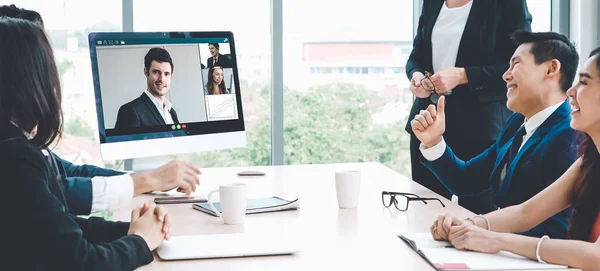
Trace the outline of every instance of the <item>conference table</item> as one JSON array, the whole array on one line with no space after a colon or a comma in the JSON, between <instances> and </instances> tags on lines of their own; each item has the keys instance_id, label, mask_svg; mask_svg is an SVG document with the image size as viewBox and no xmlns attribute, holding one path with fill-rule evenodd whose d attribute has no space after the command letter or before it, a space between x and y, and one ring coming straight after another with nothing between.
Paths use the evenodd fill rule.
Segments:
<instances>
[{"instance_id":1,"label":"conference table","mask_svg":"<svg viewBox=\"0 0 600 271\"><path fill-rule=\"evenodd\" d=\"M474 214L387 167L379 163L355 163L217 168L202 169L201 182L195 194L206 195L223 183L245 183L247 187L247 198L257 198L277 196L287 199L299 198L300 210L245 215L244 225L225 225L221 217L215 217L193 209L191 204L165 204L172 219L171 236L232 233L271 234L277 233L294 234L300 241L300 253L287 255L190 260L163 261L154 252L154 262L137 270L334 270L435 270L429 264L399 238L397 234L412 232L428 232L431 224L440 215L449 213L466 218ZM335 171L357 170L361 172L361 187L358 207L354 209L340 209L337 204L335 184ZM421 202L411 202L407 211L399 211L392 205L389 209L382 206L381 191L410 192L422 197L438 197L447 207L432 200L425 204ZM130 219L130 210L154 199L155 195L143 195L133 200L129 210L114 211L113 219L126 221ZM246 170L264 171L266 176L254 177L238 177L237 173Z\"/></svg>"}]
</instances>

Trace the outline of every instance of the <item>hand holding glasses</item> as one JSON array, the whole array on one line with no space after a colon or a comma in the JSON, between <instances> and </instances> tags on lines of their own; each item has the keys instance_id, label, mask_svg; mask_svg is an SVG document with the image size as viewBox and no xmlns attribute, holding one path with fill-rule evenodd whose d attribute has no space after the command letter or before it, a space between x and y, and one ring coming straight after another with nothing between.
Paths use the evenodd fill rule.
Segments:
<instances>
[{"instance_id":1,"label":"hand holding glasses","mask_svg":"<svg viewBox=\"0 0 600 271\"><path fill-rule=\"evenodd\" d=\"M444 208L445 206L440 199L436 198L423 198L415 194L410 193L394 192L382 191L382 202L385 207L388 208L393 204L399 211L407 211L410 201L421 201L426 204L428 204L427 201L438 201Z\"/></svg>"},{"instance_id":2,"label":"hand holding glasses","mask_svg":"<svg viewBox=\"0 0 600 271\"><path fill-rule=\"evenodd\" d=\"M432 74L427 71L424 71L424 76L421 80L421 84L424 89L431 92L430 99L433 103L437 104L438 100L439 102L440 93L439 95L431 79ZM451 90L440 94L443 95L446 96L453 94Z\"/></svg>"}]
</instances>

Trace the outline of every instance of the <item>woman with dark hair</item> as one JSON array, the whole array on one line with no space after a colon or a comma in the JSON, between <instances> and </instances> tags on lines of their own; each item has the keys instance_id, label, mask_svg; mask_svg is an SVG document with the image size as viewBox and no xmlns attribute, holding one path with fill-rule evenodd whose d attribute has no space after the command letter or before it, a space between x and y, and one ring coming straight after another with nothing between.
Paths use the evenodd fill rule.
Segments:
<instances>
[{"instance_id":1,"label":"woman with dark hair","mask_svg":"<svg viewBox=\"0 0 600 271\"><path fill-rule=\"evenodd\" d=\"M224 81L223 71L222 67L216 66L218 67L211 68L209 69L208 74L208 81L206 85L207 90L209 95L228 94Z\"/></svg>"},{"instance_id":2,"label":"woman with dark hair","mask_svg":"<svg viewBox=\"0 0 600 271\"><path fill-rule=\"evenodd\" d=\"M43 154L48 146L60 137L62 128L61 95L60 83L52 49L43 29L34 23L20 19L0 17L0 98L0 167L2 187L7 193L0 198L0 205L5 207L0 230L5 233L2 245L9 248L2 256L3 264L25 270L131 270L153 261L152 251L169 235L170 220L164 208L146 204L132 212L131 223L119 222L108 222L101 218L80 218L69 213L64 195L65 188L60 178L56 159L52 156L47 157Z\"/></svg>"},{"instance_id":3,"label":"woman with dark hair","mask_svg":"<svg viewBox=\"0 0 600 271\"><path fill-rule=\"evenodd\" d=\"M600 46L591 53L589 58L579 72L579 82L567 91L572 109L570 126L581 133L585 140L579 147L580 158L554 183L526 202L480 216L461 220L449 214L440 218L429 228L435 240L449 240L457 249L470 250L491 253L507 251L538 261L564 265L585 270L600 270L600 177ZM513 234L528 230L570 206L574 208L568 231L569 240L555 240L547 237L536 238Z\"/></svg>"},{"instance_id":4,"label":"woman with dark hair","mask_svg":"<svg viewBox=\"0 0 600 271\"><path fill-rule=\"evenodd\" d=\"M0 14L7 17L13 18L17 18L27 20L35 23L44 28L44 24L41 15L37 12L33 10L24 9L18 7L13 4L7 5L0 6Z\"/></svg>"}]
</instances>

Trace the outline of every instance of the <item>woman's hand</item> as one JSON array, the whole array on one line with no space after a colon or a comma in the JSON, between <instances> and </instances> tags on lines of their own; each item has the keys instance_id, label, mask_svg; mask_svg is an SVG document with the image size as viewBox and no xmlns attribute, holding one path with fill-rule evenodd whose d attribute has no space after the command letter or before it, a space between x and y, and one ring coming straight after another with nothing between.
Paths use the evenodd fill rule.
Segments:
<instances>
[{"instance_id":1,"label":"woman's hand","mask_svg":"<svg viewBox=\"0 0 600 271\"><path fill-rule=\"evenodd\" d=\"M478 227L474 225L466 224L451 227L449 238L450 243L457 249L462 250L468 250L493 254L497 253L502 250L502 233L492 232Z\"/></svg>"},{"instance_id":2,"label":"woman's hand","mask_svg":"<svg viewBox=\"0 0 600 271\"><path fill-rule=\"evenodd\" d=\"M425 77L423 73L419 72L414 72L412 76L410 87L411 92L417 97L420 98L427 98L431 95L431 91L429 91L425 90L421 84L421 80Z\"/></svg>"},{"instance_id":3,"label":"woman's hand","mask_svg":"<svg viewBox=\"0 0 600 271\"><path fill-rule=\"evenodd\" d=\"M451 230L452 227L460 225L463 225L463 221L454 216L450 214L447 214L443 216L439 216L437 220L433 224L430 228L430 231L434 240L443 241L448 241Z\"/></svg>"},{"instance_id":4,"label":"woman's hand","mask_svg":"<svg viewBox=\"0 0 600 271\"><path fill-rule=\"evenodd\" d=\"M433 83L437 93L441 95L452 91L457 85L469 83L468 82L467 76L464 68L446 67L437 72L432 76L430 78Z\"/></svg>"},{"instance_id":5,"label":"woman's hand","mask_svg":"<svg viewBox=\"0 0 600 271\"><path fill-rule=\"evenodd\" d=\"M143 238L146 242L150 250L156 249L164 240L169 238L170 220L166 208L159 206L153 203L148 204L144 202L144 205L133 210L131 216L131 221L128 234L136 234Z\"/></svg>"}]
</instances>

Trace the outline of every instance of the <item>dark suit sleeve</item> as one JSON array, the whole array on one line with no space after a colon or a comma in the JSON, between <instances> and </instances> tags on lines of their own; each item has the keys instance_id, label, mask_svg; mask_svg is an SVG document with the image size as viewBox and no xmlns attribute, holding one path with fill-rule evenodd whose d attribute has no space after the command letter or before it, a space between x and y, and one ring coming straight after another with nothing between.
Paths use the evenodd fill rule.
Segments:
<instances>
[{"instance_id":1,"label":"dark suit sleeve","mask_svg":"<svg viewBox=\"0 0 600 271\"><path fill-rule=\"evenodd\" d=\"M449 146L441 157L433 161L429 161L421 157L422 164L432 171L432 172L444 185L450 192L458 196L470 194L480 193L489 189L489 176L491 175L496 158L496 144L492 144L487 150L475 157L467 161L460 160L452 151Z\"/></svg>"},{"instance_id":2,"label":"dark suit sleeve","mask_svg":"<svg viewBox=\"0 0 600 271\"><path fill-rule=\"evenodd\" d=\"M77 215L88 215L91 211L93 197L92 184L92 178L98 176L113 176L126 174L122 172L111 170L88 165L75 165L55 155L57 162L63 166L67 175L66 177L62 179L66 189L64 192L70 212Z\"/></svg>"},{"instance_id":3,"label":"dark suit sleeve","mask_svg":"<svg viewBox=\"0 0 600 271\"><path fill-rule=\"evenodd\" d=\"M62 177L61 181L63 182L65 188L64 195L67 202L68 208L70 213L77 215L89 215L91 212L93 196L91 177Z\"/></svg>"},{"instance_id":4,"label":"dark suit sleeve","mask_svg":"<svg viewBox=\"0 0 600 271\"><path fill-rule=\"evenodd\" d=\"M532 17L528 10L526 0L501 0L500 3L504 6L502 10L502 16L496 38L499 42L498 46L497 57L500 61L495 64L491 65L473 66L465 67L468 80L468 89L472 92L482 94L490 90L501 91L500 95L505 95L505 83L502 78L509 66L509 60L516 48L510 38L510 34L515 31L521 29L531 30L531 25Z\"/></svg>"},{"instance_id":5,"label":"dark suit sleeve","mask_svg":"<svg viewBox=\"0 0 600 271\"><path fill-rule=\"evenodd\" d=\"M98 217L83 218L79 217L74 217L74 219L77 223L81 229L84 235L83 236L85 239L93 243L110 242L114 241L122 237L127 235L129 228L130 223L124 222L117 222L107 221L102 218Z\"/></svg>"},{"instance_id":6,"label":"dark suit sleeve","mask_svg":"<svg viewBox=\"0 0 600 271\"><path fill-rule=\"evenodd\" d=\"M232 64L231 55L229 54L225 55L222 56L224 56L223 63L223 68L232 68Z\"/></svg>"},{"instance_id":7,"label":"dark suit sleeve","mask_svg":"<svg viewBox=\"0 0 600 271\"><path fill-rule=\"evenodd\" d=\"M126 224L105 222L97 219L86 221L65 212L64 206L59 199L60 194L53 194L49 188L49 183L58 181L50 178L51 174L45 164L44 158L36 156L32 151L24 154L20 148L17 153L16 148L11 152L2 154L4 158L0 167L3 173L13 181L3 183L5 189L12 192L7 194L8 199L1 199L13 203L13 207L9 208L8 215L14 223L1 226L8 233L5 239L7 247L14 246L15 250L12 254L14 258L28 258L27 264L43 266L49 270L132 270L138 267L149 263L153 260L153 256L146 243L142 238L136 235L127 235L125 230Z\"/></svg>"},{"instance_id":8,"label":"dark suit sleeve","mask_svg":"<svg viewBox=\"0 0 600 271\"><path fill-rule=\"evenodd\" d=\"M424 53L423 42L423 31L425 22L427 2L428 1L424 1L421 14L419 18L419 21L416 35L413 41L413 47L406 64L406 74L409 81L412 79L413 73L418 72L423 72L423 57Z\"/></svg>"},{"instance_id":9,"label":"dark suit sleeve","mask_svg":"<svg viewBox=\"0 0 600 271\"><path fill-rule=\"evenodd\" d=\"M64 167L68 177L85 177L108 176L116 176L126 174L126 173L118 171L107 169L102 168L90 165L76 165L57 156L55 156L57 159Z\"/></svg>"},{"instance_id":10,"label":"dark suit sleeve","mask_svg":"<svg viewBox=\"0 0 600 271\"><path fill-rule=\"evenodd\" d=\"M129 128L136 127L140 127L141 125L139 117L135 111L130 105L126 104L122 106L121 106L118 112L117 120L115 125L115 129Z\"/></svg>"}]
</instances>

